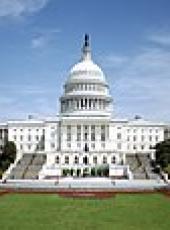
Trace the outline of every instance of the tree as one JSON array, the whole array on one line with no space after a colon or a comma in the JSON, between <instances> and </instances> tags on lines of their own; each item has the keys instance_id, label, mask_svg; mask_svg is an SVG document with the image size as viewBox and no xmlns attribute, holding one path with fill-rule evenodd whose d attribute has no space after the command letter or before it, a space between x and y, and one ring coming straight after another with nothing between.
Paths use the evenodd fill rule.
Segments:
<instances>
[{"instance_id":1,"label":"tree","mask_svg":"<svg viewBox=\"0 0 170 230\"><path fill-rule=\"evenodd\" d=\"M166 140L157 144L156 145L156 164L158 164L162 167L160 168L164 168L168 166L169 163L170 165L170 139L169 139L167 140Z\"/></svg>"},{"instance_id":2,"label":"tree","mask_svg":"<svg viewBox=\"0 0 170 230\"><path fill-rule=\"evenodd\" d=\"M3 172L4 171L8 168L10 164L14 162L16 157L16 146L14 142L10 141L6 141L3 148L2 153L0 156L0 168Z\"/></svg>"}]
</instances>

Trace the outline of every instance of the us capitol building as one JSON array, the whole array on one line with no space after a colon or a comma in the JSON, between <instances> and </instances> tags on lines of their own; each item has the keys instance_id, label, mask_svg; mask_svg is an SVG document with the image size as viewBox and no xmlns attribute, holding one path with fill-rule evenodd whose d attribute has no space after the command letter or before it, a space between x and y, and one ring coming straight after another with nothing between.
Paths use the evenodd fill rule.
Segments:
<instances>
[{"instance_id":1,"label":"us capitol building","mask_svg":"<svg viewBox=\"0 0 170 230\"><path fill-rule=\"evenodd\" d=\"M17 149L17 157L15 162L9 168L6 172L7 178L16 179L47 179L69 175L78 177L87 175L100 176L106 175L118 178L146 178L154 176L150 170L149 161L154 158L154 147L156 143L164 140L165 124L146 121L139 117L136 117L132 120L112 118L112 104L113 100L109 91L109 87L104 74L100 67L93 62L91 55L91 50L89 42L89 36L85 34L85 39L82 50L81 60L71 68L68 78L64 85L64 90L63 94L60 98L60 113L55 117L38 120L33 117L23 120L10 120L4 123L0 123L0 148L2 148L5 139L15 142Z\"/></svg>"}]
</instances>

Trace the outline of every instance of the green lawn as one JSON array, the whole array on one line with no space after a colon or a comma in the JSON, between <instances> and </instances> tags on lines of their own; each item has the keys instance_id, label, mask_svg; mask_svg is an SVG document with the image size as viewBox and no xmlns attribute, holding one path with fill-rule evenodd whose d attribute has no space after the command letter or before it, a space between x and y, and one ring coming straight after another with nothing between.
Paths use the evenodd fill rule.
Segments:
<instances>
[{"instance_id":1,"label":"green lawn","mask_svg":"<svg viewBox=\"0 0 170 230\"><path fill-rule=\"evenodd\" d=\"M6 195L0 197L0 230L41 230L45 229L52 230L59 230L63 229L72 230L91 230L95 229L98 230L102 229L109 230L152 230L170 230L170 199L162 195L157 194L145 195L117 195L115 198L103 200L77 199L65 198L61 198L56 195L19 195Z\"/></svg>"}]
</instances>

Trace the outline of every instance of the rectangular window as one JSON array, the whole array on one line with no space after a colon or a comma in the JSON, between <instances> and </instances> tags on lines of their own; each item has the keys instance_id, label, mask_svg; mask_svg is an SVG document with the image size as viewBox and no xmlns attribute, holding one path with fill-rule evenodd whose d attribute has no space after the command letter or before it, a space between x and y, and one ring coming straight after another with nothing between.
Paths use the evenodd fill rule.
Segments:
<instances>
[{"instance_id":1,"label":"rectangular window","mask_svg":"<svg viewBox=\"0 0 170 230\"><path fill-rule=\"evenodd\" d=\"M117 133L117 139L121 139L121 133Z\"/></svg>"},{"instance_id":2,"label":"rectangular window","mask_svg":"<svg viewBox=\"0 0 170 230\"><path fill-rule=\"evenodd\" d=\"M89 126L85 125L84 128L83 132L85 133L83 134L84 136L83 140L84 139L86 142L89 138Z\"/></svg>"},{"instance_id":3,"label":"rectangular window","mask_svg":"<svg viewBox=\"0 0 170 230\"><path fill-rule=\"evenodd\" d=\"M28 141L31 141L31 135L28 135Z\"/></svg>"},{"instance_id":4,"label":"rectangular window","mask_svg":"<svg viewBox=\"0 0 170 230\"><path fill-rule=\"evenodd\" d=\"M81 141L81 126L79 125L77 125L77 141Z\"/></svg>"},{"instance_id":5,"label":"rectangular window","mask_svg":"<svg viewBox=\"0 0 170 230\"><path fill-rule=\"evenodd\" d=\"M0 139L2 139L2 130L0 130Z\"/></svg>"},{"instance_id":6,"label":"rectangular window","mask_svg":"<svg viewBox=\"0 0 170 230\"><path fill-rule=\"evenodd\" d=\"M55 147L55 143L51 143L51 148L54 149Z\"/></svg>"},{"instance_id":7,"label":"rectangular window","mask_svg":"<svg viewBox=\"0 0 170 230\"><path fill-rule=\"evenodd\" d=\"M91 127L91 141L95 141L95 126L93 124Z\"/></svg>"},{"instance_id":8,"label":"rectangular window","mask_svg":"<svg viewBox=\"0 0 170 230\"><path fill-rule=\"evenodd\" d=\"M96 164L97 164L97 156L94 156L93 159L93 163Z\"/></svg>"},{"instance_id":9,"label":"rectangular window","mask_svg":"<svg viewBox=\"0 0 170 230\"><path fill-rule=\"evenodd\" d=\"M105 141L106 139L106 130L105 125L102 125L101 128L101 141Z\"/></svg>"},{"instance_id":10,"label":"rectangular window","mask_svg":"<svg viewBox=\"0 0 170 230\"><path fill-rule=\"evenodd\" d=\"M67 128L67 141L71 141L71 125L68 125Z\"/></svg>"}]
</instances>

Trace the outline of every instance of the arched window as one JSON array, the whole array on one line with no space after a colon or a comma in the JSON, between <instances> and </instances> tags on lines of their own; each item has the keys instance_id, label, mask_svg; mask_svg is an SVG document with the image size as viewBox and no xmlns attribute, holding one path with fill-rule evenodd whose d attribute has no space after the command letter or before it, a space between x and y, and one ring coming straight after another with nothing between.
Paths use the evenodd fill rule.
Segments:
<instances>
[{"instance_id":1,"label":"arched window","mask_svg":"<svg viewBox=\"0 0 170 230\"><path fill-rule=\"evenodd\" d=\"M112 164L115 164L116 163L116 159L115 156L112 156L111 161Z\"/></svg>"},{"instance_id":2,"label":"arched window","mask_svg":"<svg viewBox=\"0 0 170 230\"><path fill-rule=\"evenodd\" d=\"M87 156L86 155L83 159L83 162L86 166L89 162L89 160Z\"/></svg>"},{"instance_id":3,"label":"arched window","mask_svg":"<svg viewBox=\"0 0 170 230\"><path fill-rule=\"evenodd\" d=\"M59 164L60 163L60 159L58 155L55 160L56 164Z\"/></svg>"}]
</instances>

